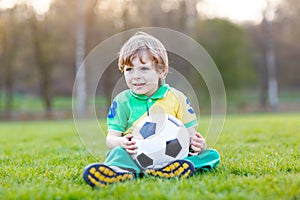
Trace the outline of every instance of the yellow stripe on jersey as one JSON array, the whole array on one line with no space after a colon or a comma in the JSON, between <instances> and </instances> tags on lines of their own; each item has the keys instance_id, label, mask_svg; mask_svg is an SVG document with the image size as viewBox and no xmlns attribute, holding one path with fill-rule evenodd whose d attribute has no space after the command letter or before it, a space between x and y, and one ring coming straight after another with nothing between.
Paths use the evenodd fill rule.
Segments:
<instances>
[{"instance_id":1,"label":"yellow stripe on jersey","mask_svg":"<svg viewBox=\"0 0 300 200\"><path fill-rule=\"evenodd\" d=\"M153 114L162 113L171 115L177 118L182 121L184 125L188 128L193 127L197 125L197 120L196 115L190 104L190 103L185 95L181 92L173 88L170 88L166 94L164 98L161 98L156 101L149 109L149 113L144 113L141 117L134 122L132 126L127 129L124 134L127 134L132 132L134 127L149 114L149 115ZM151 98L147 100L151 102Z\"/></svg>"}]
</instances>

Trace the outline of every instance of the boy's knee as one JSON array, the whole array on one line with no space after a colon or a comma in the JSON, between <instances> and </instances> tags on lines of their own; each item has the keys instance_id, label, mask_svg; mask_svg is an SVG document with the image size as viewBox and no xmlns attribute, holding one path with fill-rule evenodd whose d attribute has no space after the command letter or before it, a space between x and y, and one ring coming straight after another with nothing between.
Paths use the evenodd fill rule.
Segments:
<instances>
[{"instance_id":1,"label":"boy's knee","mask_svg":"<svg viewBox=\"0 0 300 200\"><path fill-rule=\"evenodd\" d=\"M218 159L220 159L220 155L219 152L214 149L207 149L198 154L198 157L201 158L206 158L208 157L213 160Z\"/></svg>"},{"instance_id":2,"label":"boy's knee","mask_svg":"<svg viewBox=\"0 0 300 200\"><path fill-rule=\"evenodd\" d=\"M119 146L115 147L107 152L106 155L107 158L109 155L118 154L121 152L126 152L126 151L123 147Z\"/></svg>"},{"instance_id":3,"label":"boy's knee","mask_svg":"<svg viewBox=\"0 0 300 200\"><path fill-rule=\"evenodd\" d=\"M126 151L123 147L119 146L115 147L111 150L116 151L124 151L122 152Z\"/></svg>"}]
</instances>

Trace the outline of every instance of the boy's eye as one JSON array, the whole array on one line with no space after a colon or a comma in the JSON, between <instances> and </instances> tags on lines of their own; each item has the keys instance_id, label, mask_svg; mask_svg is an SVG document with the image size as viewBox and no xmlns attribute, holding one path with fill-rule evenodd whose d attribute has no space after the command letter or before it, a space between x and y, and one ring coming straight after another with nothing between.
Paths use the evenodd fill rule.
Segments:
<instances>
[{"instance_id":1,"label":"boy's eye","mask_svg":"<svg viewBox=\"0 0 300 200\"><path fill-rule=\"evenodd\" d=\"M125 68L125 71L128 72L132 71L132 68Z\"/></svg>"},{"instance_id":2,"label":"boy's eye","mask_svg":"<svg viewBox=\"0 0 300 200\"><path fill-rule=\"evenodd\" d=\"M146 71L150 69L151 68L146 67L142 67L141 69L142 71Z\"/></svg>"}]
</instances>

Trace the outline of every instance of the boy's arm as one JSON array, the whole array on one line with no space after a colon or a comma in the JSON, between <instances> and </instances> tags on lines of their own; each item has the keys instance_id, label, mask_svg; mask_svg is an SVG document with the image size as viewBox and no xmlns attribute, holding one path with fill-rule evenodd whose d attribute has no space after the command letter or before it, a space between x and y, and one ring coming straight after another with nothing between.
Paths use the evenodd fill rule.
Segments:
<instances>
[{"instance_id":1,"label":"boy's arm","mask_svg":"<svg viewBox=\"0 0 300 200\"><path fill-rule=\"evenodd\" d=\"M131 141L131 140L133 136L132 134L128 134L123 137L121 135L122 133L117 131L109 130L106 139L106 145L111 149L115 147L120 146L124 148L129 154L135 154L136 152L137 146L136 146L134 141Z\"/></svg>"},{"instance_id":2,"label":"boy's arm","mask_svg":"<svg viewBox=\"0 0 300 200\"><path fill-rule=\"evenodd\" d=\"M117 146L121 146L121 141L123 138L121 136L121 132L113 131L109 130L106 138L106 145L109 146L107 147L111 149Z\"/></svg>"},{"instance_id":3,"label":"boy's arm","mask_svg":"<svg viewBox=\"0 0 300 200\"><path fill-rule=\"evenodd\" d=\"M190 154L188 155L196 155L205 150L207 145L205 140L200 133L197 132L194 127L190 127L192 128L188 128L188 129L190 136L191 140L190 145L190 149L193 151L188 153Z\"/></svg>"}]
</instances>

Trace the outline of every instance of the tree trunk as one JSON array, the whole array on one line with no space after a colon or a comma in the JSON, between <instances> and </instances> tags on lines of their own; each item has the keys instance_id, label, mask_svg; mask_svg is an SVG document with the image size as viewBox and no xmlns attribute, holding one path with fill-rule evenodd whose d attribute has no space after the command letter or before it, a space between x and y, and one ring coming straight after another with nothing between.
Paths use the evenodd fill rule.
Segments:
<instances>
[{"instance_id":1,"label":"tree trunk","mask_svg":"<svg viewBox=\"0 0 300 200\"><path fill-rule=\"evenodd\" d=\"M264 54L264 52L262 52L263 54L263 56L258 56L260 57L256 59L258 71L259 81L259 101L261 109L265 110L267 107L267 97L268 99L267 93L268 89L268 85L267 78L268 80L266 65L263 58L265 57Z\"/></svg>"},{"instance_id":2,"label":"tree trunk","mask_svg":"<svg viewBox=\"0 0 300 200\"><path fill-rule=\"evenodd\" d=\"M14 69L13 65L14 65L13 61L14 61L16 56L15 49L15 45L16 47L15 41L10 38L13 33L13 26L11 30L12 33L5 32L4 39L4 63L3 61L4 69L4 79L5 107L5 115L7 118L11 118L12 107L13 99L13 91L14 73Z\"/></svg>"},{"instance_id":3,"label":"tree trunk","mask_svg":"<svg viewBox=\"0 0 300 200\"><path fill-rule=\"evenodd\" d=\"M265 51L265 59L267 68L268 76L268 91L269 103L273 112L278 110L278 87L276 73L276 69L275 56L274 51L273 42L271 38L271 27L270 23L267 18L267 12L266 10L263 14L263 20L262 24L264 29L264 37L265 45L264 43Z\"/></svg>"},{"instance_id":4,"label":"tree trunk","mask_svg":"<svg viewBox=\"0 0 300 200\"><path fill-rule=\"evenodd\" d=\"M51 51L52 50L48 48L50 47L45 47L45 43L51 42L48 34L45 27L48 24L45 22L39 22L34 18L32 21L32 31L33 35L34 51L38 69L39 75L40 89L40 93L44 103L45 111L47 116L50 117L52 113L52 98L51 77L52 71L51 67L52 67L51 55L49 55Z\"/></svg>"},{"instance_id":5,"label":"tree trunk","mask_svg":"<svg viewBox=\"0 0 300 200\"><path fill-rule=\"evenodd\" d=\"M77 36L76 57L76 69L77 73L76 78L76 85L77 107L77 112L79 117L83 117L86 115L87 99L86 85L85 74L85 67L83 62L85 54L85 33L86 29L85 22L85 1L83 0L78 0L78 9L77 32Z\"/></svg>"},{"instance_id":6,"label":"tree trunk","mask_svg":"<svg viewBox=\"0 0 300 200\"><path fill-rule=\"evenodd\" d=\"M9 53L7 53L11 55L4 59L6 59L5 66L5 79L4 83L5 93L5 115L8 117L6 118L11 118L12 107L13 97L13 73L13 67L10 59L12 59L12 55Z\"/></svg>"}]
</instances>

